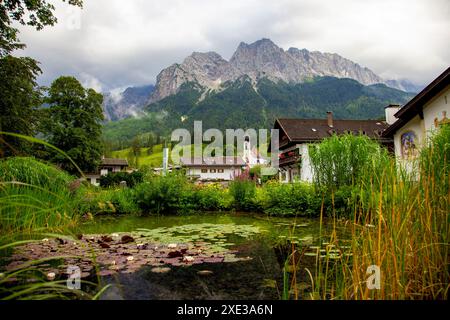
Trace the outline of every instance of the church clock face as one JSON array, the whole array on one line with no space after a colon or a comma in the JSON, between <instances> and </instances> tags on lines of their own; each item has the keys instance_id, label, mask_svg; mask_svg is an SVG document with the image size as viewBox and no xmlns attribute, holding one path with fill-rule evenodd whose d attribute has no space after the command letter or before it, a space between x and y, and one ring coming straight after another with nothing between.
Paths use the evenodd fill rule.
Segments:
<instances>
[{"instance_id":1,"label":"church clock face","mask_svg":"<svg viewBox=\"0 0 450 320\"><path fill-rule=\"evenodd\" d=\"M409 158L416 157L418 153L417 146L417 138L414 132L413 131L409 131L401 135L401 149L403 158Z\"/></svg>"}]
</instances>

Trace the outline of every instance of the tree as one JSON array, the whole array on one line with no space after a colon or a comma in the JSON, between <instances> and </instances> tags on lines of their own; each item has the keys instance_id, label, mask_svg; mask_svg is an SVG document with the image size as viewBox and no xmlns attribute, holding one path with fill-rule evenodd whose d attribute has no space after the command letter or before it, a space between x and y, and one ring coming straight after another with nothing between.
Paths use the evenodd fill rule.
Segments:
<instances>
[{"instance_id":1,"label":"tree","mask_svg":"<svg viewBox=\"0 0 450 320\"><path fill-rule=\"evenodd\" d=\"M37 110L42 100L41 90L36 83L36 78L41 72L36 62L30 58L17 58L10 56L0 58L0 98L0 131L25 135L34 136L38 120L38 115ZM0 135L0 157L3 157L26 152L29 146L25 140L5 135Z\"/></svg>"},{"instance_id":2,"label":"tree","mask_svg":"<svg viewBox=\"0 0 450 320\"><path fill-rule=\"evenodd\" d=\"M49 107L46 111L46 119L43 129L49 143L66 152L77 164L82 171L95 171L101 159L102 144L101 141L101 122L103 118L102 108L103 96L92 89L86 89L73 77L60 77L53 82L48 92L47 102ZM50 156L50 160L58 164L64 169L72 173L77 173L76 169L67 158L60 154L51 152Z\"/></svg>"},{"instance_id":3,"label":"tree","mask_svg":"<svg viewBox=\"0 0 450 320\"><path fill-rule=\"evenodd\" d=\"M37 87L36 78L41 72L37 61L31 58L17 58L10 56L14 50L22 49L26 46L18 40L18 29L11 26L15 23L35 27L38 31L47 26L52 26L58 21L53 13L56 8L45 0L0 0L0 115L0 131L29 135L33 135L37 126L38 114L38 106L40 105L41 89ZM0 157L7 156L28 151L29 144L22 139L4 135L0 135ZM82 7L82 0L61 0L72 5Z\"/></svg>"},{"instance_id":4,"label":"tree","mask_svg":"<svg viewBox=\"0 0 450 320\"><path fill-rule=\"evenodd\" d=\"M16 49L22 49L26 46L18 41L18 29L11 26L15 21L22 25L26 25L34 27L38 30L42 29L46 26L52 26L57 23L57 19L53 14L55 9L53 5L44 0L2 0L0 3L0 57L3 57L9 54ZM74 6L82 7L83 1L81 0L62 0L62 1Z\"/></svg>"},{"instance_id":5,"label":"tree","mask_svg":"<svg viewBox=\"0 0 450 320\"><path fill-rule=\"evenodd\" d=\"M133 138L131 145L129 157L129 163L135 167L139 167L139 157L141 153L141 145L140 140L138 136L137 136Z\"/></svg>"},{"instance_id":6,"label":"tree","mask_svg":"<svg viewBox=\"0 0 450 320\"><path fill-rule=\"evenodd\" d=\"M136 157L140 156L141 152L141 145L140 140L138 136L134 137L131 144L131 150L134 156Z\"/></svg>"},{"instance_id":7,"label":"tree","mask_svg":"<svg viewBox=\"0 0 450 320\"><path fill-rule=\"evenodd\" d=\"M153 147L155 143L155 141L154 137L152 133L148 133L147 140L147 145L146 145L148 149L147 151L147 155L151 155L153 152Z\"/></svg>"}]
</instances>

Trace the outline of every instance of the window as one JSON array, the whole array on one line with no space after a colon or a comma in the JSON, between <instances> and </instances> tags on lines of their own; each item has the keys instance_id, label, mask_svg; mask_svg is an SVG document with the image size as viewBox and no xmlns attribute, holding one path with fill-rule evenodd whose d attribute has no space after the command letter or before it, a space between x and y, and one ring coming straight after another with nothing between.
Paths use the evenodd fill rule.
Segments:
<instances>
[{"instance_id":1,"label":"window","mask_svg":"<svg viewBox=\"0 0 450 320\"><path fill-rule=\"evenodd\" d=\"M217 172L220 173L224 173L224 169L218 169Z\"/></svg>"},{"instance_id":2,"label":"window","mask_svg":"<svg viewBox=\"0 0 450 320\"><path fill-rule=\"evenodd\" d=\"M218 171L215 169L210 169L210 173L215 173Z\"/></svg>"},{"instance_id":3,"label":"window","mask_svg":"<svg viewBox=\"0 0 450 320\"><path fill-rule=\"evenodd\" d=\"M201 169L201 173L208 173L208 170L206 169Z\"/></svg>"}]
</instances>

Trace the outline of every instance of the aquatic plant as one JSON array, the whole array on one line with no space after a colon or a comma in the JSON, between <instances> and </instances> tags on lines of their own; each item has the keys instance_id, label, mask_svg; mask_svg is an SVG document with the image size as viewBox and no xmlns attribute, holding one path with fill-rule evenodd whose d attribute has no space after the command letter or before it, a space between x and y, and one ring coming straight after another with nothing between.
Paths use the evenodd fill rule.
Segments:
<instances>
[{"instance_id":1,"label":"aquatic plant","mask_svg":"<svg viewBox=\"0 0 450 320\"><path fill-rule=\"evenodd\" d=\"M76 208L77 204L74 200L74 192L71 188L74 178L63 171L52 165L32 158L10 158L0 161L0 228L3 233L14 232L21 230L27 230L29 231L40 228L44 228L61 227L72 224L78 217Z\"/></svg>"},{"instance_id":2,"label":"aquatic plant","mask_svg":"<svg viewBox=\"0 0 450 320\"><path fill-rule=\"evenodd\" d=\"M361 178L358 203L354 207L353 217L348 222L348 228L351 233L350 249L347 255L325 255L325 260L318 254L315 270L308 269L313 289L307 298L316 299L447 299L450 286L449 252L450 220L449 176L450 128L444 125L430 140L417 159L419 172L405 172L403 166L398 166L394 159L387 165L375 169L373 173L367 172L365 177ZM377 266L380 270L380 289L372 290L367 285L368 276L367 271L370 266ZM330 236L325 238L326 245L341 252L342 244L337 232L332 232ZM333 225L337 225L337 216L333 215Z\"/></svg>"},{"instance_id":3,"label":"aquatic plant","mask_svg":"<svg viewBox=\"0 0 450 320\"><path fill-rule=\"evenodd\" d=\"M40 253L37 252L24 261L16 260L5 270L1 270L0 277L0 300L66 300L70 299L85 300L98 300L102 295L111 285L101 287L98 283L85 280L80 280L80 288L69 288L67 284L68 275L62 272L58 272L56 266L60 265L62 260L66 258L73 258L73 256L67 256L65 251L63 256L36 257ZM24 241L10 242L0 246L0 252L10 251L25 246L31 246L36 245L37 241L28 240ZM57 240L62 242L62 239Z\"/></svg>"},{"instance_id":4,"label":"aquatic plant","mask_svg":"<svg viewBox=\"0 0 450 320\"><path fill-rule=\"evenodd\" d=\"M30 260L39 261L62 260L54 266L47 263L38 267L41 272L60 277L65 271L67 265L80 266L82 279L96 276L107 276L119 273L131 273L139 270L144 266L160 267L175 266L190 266L194 264L211 263L228 263L248 260L248 257L238 257L236 252L228 247L235 245L227 238L232 237L248 238L261 232L260 228L249 225L223 224L212 224L204 223L169 227L171 228L141 229L132 232L101 235L79 235L77 240L69 237L46 239L36 242L26 242L16 247L9 263L6 268L10 273L15 271ZM66 252L70 252L70 256L66 256Z\"/></svg>"}]
</instances>

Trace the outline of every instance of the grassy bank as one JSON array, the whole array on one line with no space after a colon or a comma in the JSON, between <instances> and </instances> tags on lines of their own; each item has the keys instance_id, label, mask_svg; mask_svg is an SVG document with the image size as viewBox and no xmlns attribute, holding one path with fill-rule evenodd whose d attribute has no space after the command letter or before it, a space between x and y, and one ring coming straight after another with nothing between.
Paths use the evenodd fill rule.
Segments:
<instances>
[{"instance_id":1,"label":"grassy bank","mask_svg":"<svg viewBox=\"0 0 450 320\"><path fill-rule=\"evenodd\" d=\"M162 167L163 157L163 146L161 144L153 146L150 151L150 148L141 148L138 156L136 158L133 154L131 148L115 151L111 151L111 157L116 158L128 159L130 163L134 163L137 167L143 166L158 167Z\"/></svg>"},{"instance_id":2,"label":"grassy bank","mask_svg":"<svg viewBox=\"0 0 450 320\"><path fill-rule=\"evenodd\" d=\"M0 226L3 235L18 232L29 232L43 229L52 230L62 229L78 222L79 216L77 207L79 202L73 183L75 178L52 165L29 158L11 158L0 162Z\"/></svg>"},{"instance_id":3,"label":"grassy bank","mask_svg":"<svg viewBox=\"0 0 450 320\"><path fill-rule=\"evenodd\" d=\"M15 247L30 242L41 242L43 238L58 237L70 239L67 230L79 223L82 219L84 199L85 195L81 186L73 177L51 164L39 161L32 158L23 158L17 157L0 161L0 257L4 258L10 255ZM12 270L0 270L0 300L11 300L22 299L26 300L63 299L98 299L106 287L100 288L99 279L94 277L92 281L81 281L81 290L73 290L66 287L66 278L56 279L52 275L39 271L39 266L47 264L60 264L62 258L43 259L37 258L18 265ZM0 267L5 261L0 259Z\"/></svg>"}]
</instances>

